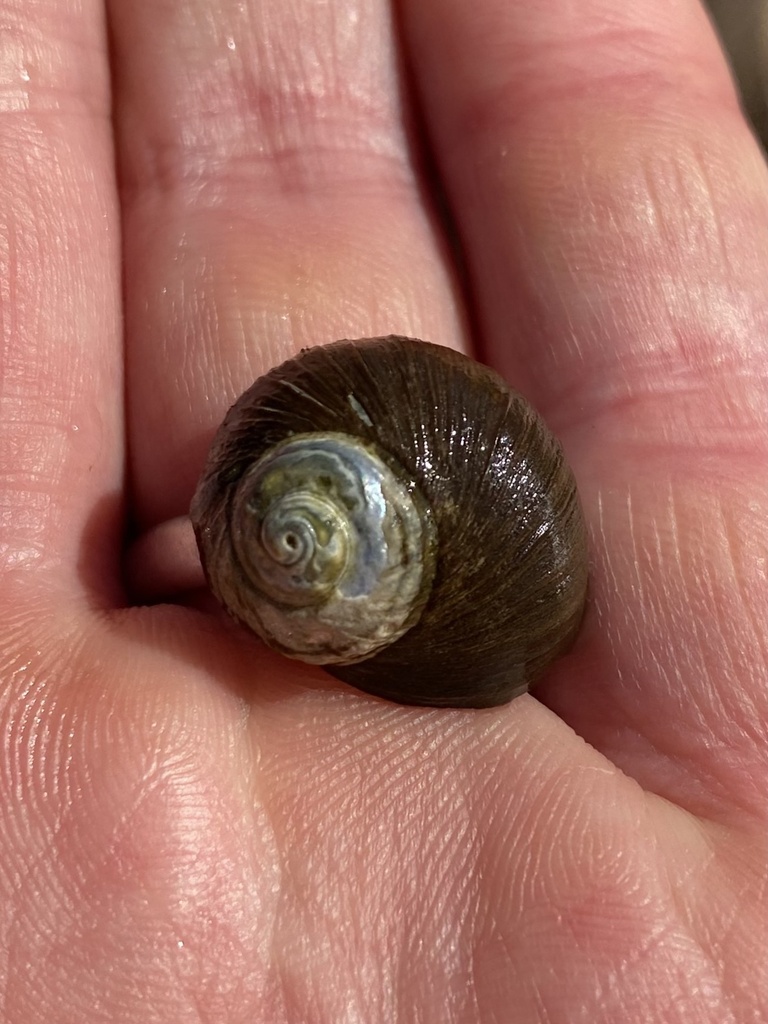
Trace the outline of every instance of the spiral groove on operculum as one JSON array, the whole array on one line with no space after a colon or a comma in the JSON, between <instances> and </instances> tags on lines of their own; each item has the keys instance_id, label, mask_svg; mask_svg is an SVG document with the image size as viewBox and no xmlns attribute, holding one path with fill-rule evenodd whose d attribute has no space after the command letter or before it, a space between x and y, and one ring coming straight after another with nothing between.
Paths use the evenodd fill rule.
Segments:
<instances>
[{"instance_id":1,"label":"spiral groove on operculum","mask_svg":"<svg viewBox=\"0 0 768 1024\"><path fill-rule=\"evenodd\" d=\"M400 478L378 453L355 438L342 434L293 436L269 451L246 472L238 486L232 509L232 552L253 589L248 600L249 610L271 642L308 661L349 663L368 657L403 634L417 620L428 595L434 569L434 534L429 514L414 492L412 482Z\"/></svg>"}]
</instances>

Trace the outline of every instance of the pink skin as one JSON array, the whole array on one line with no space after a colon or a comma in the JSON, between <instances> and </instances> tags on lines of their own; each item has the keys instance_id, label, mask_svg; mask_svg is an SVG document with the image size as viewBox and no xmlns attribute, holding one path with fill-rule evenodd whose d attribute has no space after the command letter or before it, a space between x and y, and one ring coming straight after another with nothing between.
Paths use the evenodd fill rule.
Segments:
<instances>
[{"instance_id":1,"label":"pink skin","mask_svg":"<svg viewBox=\"0 0 768 1024\"><path fill-rule=\"evenodd\" d=\"M105 14L98 0L0 0L0 851L0 1020L9 1024L391 1024L751 1024L768 1018L768 670L768 493L768 177L702 10L691 0L403 0L397 13L399 41L385 0L111 0L109 8L120 196L115 182ZM212 431L233 399L263 370L306 344L397 331L470 350L469 319L485 356L529 395L563 439L581 487L595 558L590 609L578 646L533 696L488 712L409 710L366 697L236 635L209 613L179 606L128 608L119 570L126 513L143 529L185 512ZM456 271L413 126L423 127L463 248L467 276Z\"/></svg>"}]
</instances>

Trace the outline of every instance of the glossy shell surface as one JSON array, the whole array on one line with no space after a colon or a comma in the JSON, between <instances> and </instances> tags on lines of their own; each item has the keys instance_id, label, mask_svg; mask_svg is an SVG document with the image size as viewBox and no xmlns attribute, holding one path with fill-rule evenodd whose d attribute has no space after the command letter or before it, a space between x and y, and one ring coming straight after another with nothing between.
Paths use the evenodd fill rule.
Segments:
<instances>
[{"instance_id":1,"label":"glossy shell surface","mask_svg":"<svg viewBox=\"0 0 768 1024\"><path fill-rule=\"evenodd\" d=\"M216 436L190 511L210 588L231 614L285 654L325 665L332 674L368 692L408 704L479 707L501 704L522 692L573 642L583 613L587 583L586 534L575 485L560 446L531 406L493 371L444 347L400 337L337 343L307 350L259 379L233 406Z\"/></svg>"}]
</instances>

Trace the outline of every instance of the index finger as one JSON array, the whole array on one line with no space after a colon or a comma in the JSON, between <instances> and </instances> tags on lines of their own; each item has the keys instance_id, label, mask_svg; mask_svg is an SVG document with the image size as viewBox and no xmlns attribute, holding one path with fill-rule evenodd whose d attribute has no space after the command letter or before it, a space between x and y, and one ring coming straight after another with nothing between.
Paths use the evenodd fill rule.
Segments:
<instances>
[{"instance_id":1,"label":"index finger","mask_svg":"<svg viewBox=\"0 0 768 1024\"><path fill-rule=\"evenodd\" d=\"M403 5L405 37L462 239L468 251L487 354L536 404L563 438L574 466L593 533L593 608L580 651L546 693L549 701L577 730L647 786L690 804L693 793L718 790L762 808L763 797L747 764L764 766L764 744L754 744L768 718L766 691L765 485L768 340L768 178L761 155L741 115L725 63L701 5L688 0L511 2L507 0L411 0Z\"/></svg>"}]
</instances>

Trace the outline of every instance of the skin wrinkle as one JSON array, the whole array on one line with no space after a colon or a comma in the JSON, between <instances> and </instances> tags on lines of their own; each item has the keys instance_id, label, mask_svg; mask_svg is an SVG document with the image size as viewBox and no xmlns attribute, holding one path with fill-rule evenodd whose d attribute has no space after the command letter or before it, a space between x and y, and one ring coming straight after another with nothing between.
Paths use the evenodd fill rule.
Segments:
<instances>
[{"instance_id":1,"label":"skin wrinkle","mask_svg":"<svg viewBox=\"0 0 768 1024\"><path fill-rule=\"evenodd\" d=\"M646 310L638 306L638 311L633 316L638 326L642 325L644 333L647 335L649 318ZM638 379L638 373L632 371L636 369L630 365L624 367L624 374L622 378L618 378L618 380L636 380L634 391L637 387ZM653 374L654 366L651 363L647 366L636 368L642 370L642 374L639 377L641 383L645 377L649 382L653 376L658 380L658 374ZM614 224L614 231L621 226L623 236L629 239L632 239L632 221L628 223ZM723 358L721 354L712 369L722 378L723 365ZM626 283L622 278L621 283L620 302L626 301L621 296L624 293L633 294L633 289L626 289ZM612 313L604 318L603 324L599 325L601 331L610 325ZM647 358L644 354L647 347L647 342L644 342L638 350L638 352ZM609 353L613 350L613 346L607 344L602 346L605 353ZM573 392L572 387L567 395L568 401L572 406L572 398ZM604 375L593 375L592 380L602 381ZM658 308L663 310L670 304L667 302L658 304ZM741 347L741 355L745 352L749 352L749 348L742 344ZM584 296L584 284L583 280L581 285L582 293L582 297L579 301L585 301ZM608 161L606 165L606 174L612 165L613 161ZM623 151L622 159L626 166L627 156ZM585 244L588 242L590 237L588 232L584 240ZM599 246L593 246L596 253L601 251ZM601 288L605 290L605 282L601 280ZM586 301L589 301L590 291L585 292L587 297ZM557 409L558 403L554 401L553 409ZM607 375L612 379L616 379L614 374ZM627 219L626 214L622 214L625 222ZM760 365L759 360L756 364L756 370ZM578 260L574 267L579 267ZM606 367L605 370L609 371L611 367ZM751 160L755 154L751 152ZM555 162L559 158L555 154ZM708 350L712 350L712 346L708 346ZM598 398L602 400L602 396L598 394ZM669 128L664 130L669 134ZM754 150L754 146L751 145L751 151ZM748 335L744 334L744 341ZM737 349L734 355L739 354ZM658 340L663 341L663 336ZM629 200L633 202L631 195ZM654 317L656 308L654 305ZM589 380L584 383L589 384ZM569 292L565 295L570 296ZM696 368L695 373L699 372ZM586 222L582 219L582 223ZM589 224L589 220L585 221ZM616 154L619 152L616 149ZM713 336L713 341L716 339ZM593 194L595 190L593 187ZM613 262L615 261L613 255ZM549 406L547 409L549 413ZM571 129L571 135L573 134ZM591 172L594 174L594 170Z\"/></svg>"},{"instance_id":2,"label":"skin wrinkle","mask_svg":"<svg viewBox=\"0 0 768 1024\"><path fill-rule=\"evenodd\" d=\"M559 138L557 125L567 119L577 130L582 121L581 110L595 116L594 100L597 95L603 101L598 116L625 129L631 125L668 124L674 129L681 94L690 102L693 114L698 107L709 115L730 116L742 120L737 98L732 92L724 94L718 84L714 89L708 80L685 75L682 67L673 71L666 83L660 81L658 69L630 75L620 66L613 72L591 73L588 84L574 72L573 81L561 75L561 66L555 61L556 76L539 80L536 75L527 78L516 70L495 86L488 86L467 105L458 109L455 145L464 137L466 145L477 157L479 171L487 172L484 162L496 163L493 150L489 150L487 140L490 131L502 123L509 133L543 132ZM621 109L611 110L611 98L614 94L621 97ZM702 90L697 94L691 87L693 81L698 81ZM533 58L540 65L546 58L540 53ZM515 97L514 104L509 103L511 94Z\"/></svg>"},{"instance_id":3,"label":"skin wrinkle","mask_svg":"<svg viewBox=\"0 0 768 1024\"><path fill-rule=\"evenodd\" d=\"M705 919L699 923L703 951L708 948L712 950L711 961L719 979L722 992L735 991L738 986L734 978L729 978L729 974L734 973L729 971L725 953L732 951L735 945L733 937L733 933L739 923L739 907L734 903L729 914L725 914L717 923L717 928L708 927ZM731 1014L736 1021L736 1009L731 1001ZM743 893L745 897L751 898L751 893ZM741 946L741 938L739 933L738 939Z\"/></svg>"},{"instance_id":4,"label":"skin wrinkle","mask_svg":"<svg viewBox=\"0 0 768 1024\"><path fill-rule=\"evenodd\" d=\"M665 750L660 749L658 744L652 744L648 749L654 752L653 757L658 769L656 773L664 778L664 772L659 768L662 762L676 765L675 774L679 776L681 772L689 778L686 786L691 798L699 786L695 779L701 775L702 767L699 751L710 749L710 743L700 748L695 740L689 724L683 745L681 735ZM646 749L651 738L646 735L638 749L638 737L633 737L629 743L627 735L618 734L610 740L614 758L619 754L618 763L623 764L628 751L632 750L634 759L638 756L640 749ZM680 671L679 666L677 671L678 681L671 680L666 684L670 693L684 693L685 689L680 682ZM707 786L715 786L724 793L721 782L717 782L717 772L707 772ZM642 563L637 548L627 560L629 567L635 566L635 572ZM700 734L704 738L710 730L710 716L700 718ZM610 549L609 538L592 545L592 551L604 551ZM641 779L646 787L655 788L658 793L658 784L641 774ZM740 729L734 733L731 740L732 750L738 750L738 738L741 734ZM619 664L618 670L623 681L622 692L626 691L628 681ZM602 605L598 595L593 595L598 616ZM744 810L750 806L750 800L738 800L737 802ZM737 762L733 767L734 777L743 771ZM660 792L669 793L669 780L660 787ZM597 522L605 522L605 513L597 516ZM659 629L665 626L663 618L659 616L658 625ZM600 569L600 574L604 577L610 566ZM647 622L639 627L640 631L648 630ZM726 768L723 761L724 749L720 759L721 767ZM636 686L645 685L645 681L638 680ZM673 577L681 575L679 568L677 573L672 573ZM700 812L705 814L705 809L699 805ZM672 549L679 552L679 544ZM644 601L642 607L648 607L648 602ZM652 628L651 636L657 631ZM670 487L670 496L674 493ZM657 552L663 549L657 546Z\"/></svg>"},{"instance_id":5,"label":"skin wrinkle","mask_svg":"<svg viewBox=\"0 0 768 1024\"><path fill-rule=\"evenodd\" d=\"M57 564L47 556L44 540L39 536L39 521L50 512L51 506L49 495L43 494L19 493L7 485L0 501L0 529L4 534L11 526L18 531L19 539L14 543L0 543L0 569L4 587L10 587L12 578L27 574L33 569L45 564ZM21 540L22 531L26 528L30 533Z\"/></svg>"},{"instance_id":6,"label":"skin wrinkle","mask_svg":"<svg viewBox=\"0 0 768 1024\"><path fill-rule=\"evenodd\" d=\"M15 336L18 330L16 272L18 260L18 241L16 235L16 223L14 217L0 219L0 413L4 413L3 406L6 399L4 384L7 373L6 367L9 357L9 339ZM0 192L0 201L4 198Z\"/></svg>"},{"instance_id":7,"label":"skin wrinkle","mask_svg":"<svg viewBox=\"0 0 768 1024\"><path fill-rule=\"evenodd\" d=\"M562 782L570 776L570 770L566 765L561 774L551 780L548 793L538 799L537 814L531 823L533 830L546 830L546 822L563 822L557 833L558 842L543 844L542 851L545 859L529 877L532 897L551 898L557 902L557 893L541 890L536 884L536 878L555 878L561 880L560 884L565 890L585 883L583 876L570 879L572 854L575 849L583 852L584 860L592 866L590 873L596 879L601 877L603 867L607 866L602 856L604 838L601 830L601 839L590 835L580 808L571 814L572 790ZM586 846L592 846L591 851L587 853ZM609 812L611 808L603 808Z\"/></svg>"},{"instance_id":8,"label":"skin wrinkle","mask_svg":"<svg viewBox=\"0 0 768 1024\"><path fill-rule=\"evenodd\" d=\"M560 16L545 23L542 18L525 18L515 8L510 11L509 26L505 32L497 32L497 10L484 20L482 10L473 13L473 46L488 55L483 77L487 89L479 93L481 108L490 110L488 120L496 127L498 112L510 107L509 96L515 97L514 115L537 111L544 105L540 95L529 95L528 90L558 88L569 98L587 89L608 93L615 90L605 87L619 81L627 93L631 84L651 85L656 96L674 95L676 99L694 94L695 87L721 98L726 96L733 108L737 107L734 88L723 89L723 75L711 73L721 60L713 39L692 5L683 32L666 30L669 18L657 17L658 29L648 29L652 22L645 4L633 20L631 13L623 10L618 18L615 8L598 15L591 4L590 17ZM448 59L460 67L470 61L469 54L460 52L461 33L454 36L442 31L440 41L447 50ZM468 115L461 112L460 137L478 123L478 110L470 107ZM573 55L574 78L562 79L568 53ZM491 60L495 48L504 49L504 60ZM489 69L499 68L499 75L493 79ZM550 96L556 102L561 99L560 94Z\"/></svg>"},{"instance_id":9,"label":"skin wrinkle","mask_svg":"<svg viewBox=\"0 0 768 1024\"><path fill-rule=\"evenodd\" d=\"M732 570L729 582L738 594L746 625L750 628L750 646L757 648L765 663L768 663L768 645L761 637L760 625L757 615L757 610L752 610L746 577L739 567L743 565L748 565L754 561L744 550L746 542L737 535L737 526L732 516L727 513L724 503L720 502L720 516L721 528ZM760 521L751 532L753 537L759 537L768 530L760 530ZM755 721L759 720L758 716L753 712L752 716ZM756 554L759 558L760 549L759 545ZM759 521L765 517L758 516Z\"/></svg>"},{"instance_id":10,"label":"skin wrinkle","mask_svg":"<svg viewBox=\"0 0 768 1024\"><path fill-rule=\"evenodd\" d=\"M712 173L707 160L702 152L700 143L696 139L691 146L691 154L698 170L703 188L704 199L709 202L710 216L710 221L715 229L718 246L718 254L725 269L733 280L737 279L737 273L735 273L729 245L723 223L723 218L720 214L716 200L716 192L712 178Z\"/></svg>"},{"instance_id":11,"label":"skin wrinkle","mask_svg":"<svg viewBox=\"0 0 768 1024\"><path fill-rule=\"evenodd\" d=\"M147 772L143 778L136 780L134 801L123 816L116 822L112 830L110 843L104 855L105 863L120 862L120 853L115 858L115 851L119 851L123 839L133 832L132 820L142 808L150 804L154 794L160 794L167 786L170 776L171 763L167 763L161 767L157 764L148 766ZM179 961L171 961L177 964L178 978L185 983L179 986L179 993L183 990L189 991L192 1002L206 999L203 995L196 997L192 990L197 983L198 979L202 980L207 971L201 964L195 976L186 976L181 974L182 966ZM205 861L200 861L199 856L192 849L192 877L196 876L198 863L205 869ZM203 881L203 889L194 891L194 898L197 902L210 883L207 879L198 879L198 884ZM200 831L201 822L193 821L193 833ZM175 926L170 924L170 936L176 932ZM193 952L193 947L187 942L188 955ZM178 780L173 783L174 790L178 789ZM130 878L130 869L125 878Z\"/></svg>"},{"instance_id":12,"label":"skin wrinkle","mask_svg":"<svg viewBox=\"0 0 768 1024\"><path fill-rule=\"evenodd\" d=\"M509 845L505 846L501 836L494 844L494 860L485 857L485 870L502 877L508 890L519 893L521 904L531 903L535 905L542 902L547 906L557 902L557 893L544 888L552 877L559 878L557 866L549 860L548 843L539 847L536 854L527 853L525 837L541 833L549 838L547 822L560 820L550 818L549 811L556 811L558 800L537 799L541 786L536 786L537 806L527 807L524 814L519 810L511 816L509 833L506 838ZM519 862L511 877L506 877L511 870L502 858L505 849L515 853ZM562 834L555 827L553 841L564 842ZM546 792L550 793L557 786L557 780L551 779ZM511 831L513 822L515 826L514 836Z\"/></svg>"},{"instance_id":13,"label":"skin wrinkle","mask_svg":"<svg viewBox=\"0 0 768 1024\"><path fill-rule=\"evenodd\" d=\"M22 936L32 926L38 942L44 942L47 935L55 929L55 923L62 914L71 917L72 907L76 906L77 900L69 897L65 885L70 880L58 878L55 866L59 840L69 822L67 814L63 814L47 830L42 840L36 837L37 845L34 853L25 865L14 889L11 916L4 928L4 945L9 951L8 969L12 977L15 970L14 960L18 963L19 971L23 972L26 966L24 951L28 944ZM35 907L34 913L30 913L29 907ZM18 950L18 958L13 955Z\"/></svg>"},{"instance_id":14,"label":"skin wrinkle","mask_svg":"<svg viewBox=\"0 0 768 1024\"><path fill-rule=\"evenodd\" d=\"M641 756L654 770L636 770L634 774L639 777L646 792L665 800L670 800L669 795L680 782L681 774L685 780L687 803L703 822L710 816L713 822L727 823L742 814L755 815L754 804L744 799L732 799L726 782L718 777L714 770L703 772L697 758L702 748L690 742L690 750L673 746L663 748L651 739L626 732L618 731L613 739L614 759L620 761L630 753L637 764ZM727 811L712 812L709 796L712 792L718 794L723 804L730 800L732 805ZM720 750L720 761L724 763L724 752Z\"/></svg>"},{"instance_id":15,"label":"skin wrinkle","mask_svg":"<svg viewBox=\"0 0 768 1024\"><path fill-rule=\"evenodd\" d=\"M417 917L420 927L413 928L413 936L421 936L430 930L431 922L446 920L453 915L463 930L467 929L477 906L477 885L475 880L478 863L479 844L468 814L459 816L455 812L440 832L434 823L430 829L430 839L423 853L423 862L441 865L431 878L432 895L421 899ZM461 969L462 950L452 930L445 929L432 952L446 960L445 977ZM418 890L418 874L414 879L414 888Z\"/></svg>"},{"instance_id":16,"label":"skin wrinkle","mask_svg":"<svg viewBox=\"0 0 768 1024\"><path fill-rule=\"evenodd\" d=\"M30 818L34 816L34 812L44 810L50 801L61 795L58 788L61 783L58 773L58 764L51 773L49 756L51 713L57 708L59 701L46 685L38 681L54 662L53 658L43 660L36 656L37 665L32 669L32 660L16 672L17 680L24 683L22 695L15 696L11 688L5 702L3 717L9 742L9 751L16 751L17 755L7 767L9 780L19 799L19 805L28 809L25 813ZM29 771L32 764L41 764L43 775L37 786L22 787L22 779L35 776ZM66 726L62 723L58 723L56 736Z\"/></svg>"},{"instance_id":17,"label":"skin wrinkle","mask_svg":"<svg viewBox=\"0 0 768 1024\"><path fill-rule=\"evenodd\" d=\"M723 612L720 601L715 599L711 574L707 573L707 566L697 573L699 586L695 595L701 600L702 614L697 614L696 604L692 603L690 621L694 636L697 640L696 648L699 653L699 662L702 674L706 672L706 658L704 653L711 638L711 624L705 632L702 625L704 618L717 625L718 620L723 620ZM728 714L728 692L723 692L723 698L710 713L716 713L726 718L733 717ZM668 520L673 524L678 523L685 513L676 513L674 492L670 492L671 501L673 506ZM734 570L732 562L717 573L717 579L725 579L725 569ZM728 658L730 655L731 645L725 641L721 646ZM717 696L717 689L714 685L706 692L712 697ZM682 562L677 562L681 570L679 578L683 577ZM706 541L702 538L703 550L707 550ZM760 740L759 734L755 734L754 739L758 744ZM709 551L717 550L710 544ZM732 617L732 621L738 622L739 618ZM718 558L718 566L724 560ZM676 575L670 574L673 579Z\"/></svg>"},{"instance_id":18,"label":"skin wrinkle","mask_svg":"<svg viewBox=\"0 0 768 1024\"><path fill-rule=\"evenodd\" d=\"M400 815L399 817L398 832L403 829L407 827L406 824L402 820ZM419 786L420 790L424 790L424 788L431 788L427 783L423 783L425 784Z\"/></svg>"},{"instance_id":19,"label":"skin wrinkle","mask_svg":"<svg viewBox=\"0 0 768 1024\"><path fill-rule=\"evenodd\" d=\"M675 582L684 580L690 572L684 567L675 524L683 517L690 523L690 515L683 505L682 511L676 511L676 489L670 485L669 502L670 513L668 518L673 530L671 535L666 530L664 536L659 536L654 522L649 523L651 543L655 537L655 554L652 550L642 557L636 545L633 550L634 562L638 567L638 571L643 572L639 567L649 564L654 565L664 561L669 566L670 556L677 567L676 571L667 571L665 578ZM708 611L715 610L712 589L707 595L698 592L702 599L702 604ZM697 616L693 615L689 626L696 635L699 631ZM703 587L708 588L707 576L703 577L699 574L699 580ZM703 642L705 635L699 634L698 648L707 647ZM695 549L689 539L688 545L692 553ZM643 605L649 605L648 600L642 600ZM691 561L689 553L687 561ZM722 570L718 578L722 578ZM630 518L633 513L629 510Z\"/></svg>"},{"instance_id":20,"label":"skin wrinkle","mask_svg":"<svg viewBox=\"0 0 768 1024\"><path fill-rule=\"evenodd\" d=\"M687 198L683 184L678 184L674 189L681 198L675 208L675 214L679 222L666 227L663 220L659 221L663 240L666 234L665 250L672 251L680 247L680 241L691 229L685 225L694 225L695 239L690 247L685 246L682 252L681 271L690 258L700 259L702 251L706 252L711 236L717 249L710 258L707 254L707 263L717 267L718 279L722 278L721 259L721 249L725 244L719 224L721 219L714 210L712 195L704 196L710 209L701 210L701 205L695 191ZM703 349L700 343L694 350L679 349L680 360L695 373L707 372L708 364L702 360L712 350L714 361L711 365L713 370L722 371L725 352L716 350L713 345ZM646 187L654 205L658 209L660 204L654 179L658 171L653 171L646 165ZM736 366L742 365L750 353L743 340L740 349L733 349L731 354ZM678 329L680 303L676 300L670 308L672 336L677 334ZM671 168L673 177L680 181L682 174L682 160L678 155ZM695 166L698 160L694 150L698 143L694 141L693 161L686 159L686 181L690 180L691 163ZM669 191L668 181L669 175L662 170L663 179L660 187ZM700 292L694 296L696 307L700 311L703 296ZM687 333L682 331L677 337L684 339ZM706 240L705 246L699 244L702 238ZM674 298L674 290L670 290L670 298ZM667 303L661 308L668 308Z\"/></svg>"},{"instance_id":21,"label":"skin wrinkle","mask_svg":"<svg viewBox=\"0 0 768 1024\"><path fill-rule=\"evenodd\" d=\"M600 600L598 596L592 593L592 606L597 622L597 627L602 635L607 636L611 667L618 681L624 688L625 682L620 656L612 633L605 628L606 611L609 603ZM605 494L601 487L596 494L596 526L594 530L596 542L589 546L592 552L609 552ZM614 560L603 557L600 566L604 579L603 588L606 595L619 595L618 578L614 568ZM594 572L590 571L590 579L595 579ZM591 584L590 589L595 590Z\"/></svg>"},{"instance_id":22,"label":"skin wrinkle","mask_svg":"<svg viewBox=\"0 0 768 1024\"><path fill-rule=\"evenodd\" d=\"M0 125L5 113L48 112L55 114L107 113L101 101L106 80L103 76L94 89L93 75L100 66L101 34L98 29L83 36L83 26L92 24L84 11L91 3L72 5L71 14L62 3L58 14L56 35L46 32L37 17L30 17L29 4L21 0L4 0L0 19Z\"/></svg>"},{"instance_id":23,"label":"skin wrinkle","mask_svg":"<svg viewBox=\"0 0 768 1024\"><path fill-rule=\"evenodd\" d=\"M413 187L408 175L402 171L400 159L396 154L380 153L372 148L370 134L362 127L356 135L351 133L349 122L344 122L345 132L351 136L344 147L316 142L284 140L256 157L251 151L221 157L219 142L197 143L197 149L190 152L190 143L186 140L160 151L153 150L133 177L126 177L124 184L125 205L163 203L173 196L192 209L200 207L214 209L226 205L232 191L239 188L244 194L251 186L260 166L264 186L272 188L276 199L307 203L310 196L317 205L337 195L340 180L363 196L368 188L375 197L380 179L387 178L395 191Z\"/></svg>"},{"instance_id":24,"label":"skin wrinkle","mask_svg":"<svg viewBox=\"0 0 768 1024\"><path fill-rule=\"evenodd\" d=\"M709 937L702 933L701 927L696 928L695 915L690 904L683 896L685 882L689 880L695 868L689 863L682 875L678 871L673 881L662 856L657 861L659 875L664 878L669 901L676 907L679 918L686 922L688 938L711 967L713 975L718 981L717 994L718 1002L723 1002L723 995L727 990L724 976L722 959L718 959L711 949L715 948L707 944ZM697 874L701 877L710 870L715 861L714 841L705 828L700 827L697 831L707 845L707 860L696 868ZM657 848L661 851L666 844L663 836L657 835ZM731 1014L731 1019L736 1021L735 1015Z\"/></svg>"},{"instance_id":25,"label":"skin wrinkle","mask_svg":"<svg viewBox=\"0 0 768 1024\"><path fill-rule=\"evenodd\" d=\"M22 148L8 164L11 184L18 185L19 198L13 202L14 216L10 221L11 246L8 273L17 315L10 325L13 333L4 333L2 415L6 428L6 439L3 445L3 462L14 467L14 472L30 481L45 482L49 490L70 471L64 452L73 448L73 426L68 409L74 409L78 390L75 386L65 397L58 386L52 386L52 372L46 350L39 340L46 333L45 317L38 310L45 310L47 290L62 291L62 283L47 256L47 246L53 238L59 248L70 240L62 237L58 222L43 195L34 193L43 213L34 213L24 200L24 187L32 181L40 160L45 160L49 172L64 188L71 189L75 183L68 180L56 156L56 144L37 145L41 138L39 129L30 136L36 144L30 152L24 142L30 135L22 130ZM55 503L35 500L32 505L9 479L5 485L16 493L5 493L21 522L27 509L29 531L24 558L15 557L14 569L40 569L43 547L39 538L60 520ZM22 358L13 354L16 336L23 334L28 341ZM29 416L32 388L46 400L36 405L38 416ZM47 556L47 569L59 568L61 558ZM26 266L46 268L32 276L32 288ZM65 321L74 319L75 330L78 325L70 307L65 310ZM14 524L12 519L4 529L7 533ZM79 374L73 371L75 384Z\"/></svg>"},{"instance_id":26,"label":"skin wrinkle","mask_svg":"<svg viewBox=\"0 0 768 1024\"><path fill-rule=\"evenodd\" d=\"M270 29L246 17L235 38L231 29L212 20L211 29L227 68L209 63L199 69L191 86L196 94L214 93L218 100L191 131L157 140L149 136L140 165L131 167L125 182L127 195L174 191L205 178L213 186L224 170L228 176L239 166L250 184L260 174L280 193L297 198L338 188L340 173L355 183L369 159L373 161L370 179L378 178L382 167L398 168L404 141L398 129L393 133L397 113L389 97L389 90L378 87L379 66L370 70L350 52L344 60L328 59L328 39L318 41L316 54L311 46L274 51ZM302 17L285 5L285 18ZM348 33L354 51L357 35ZM330 31L331 41L337 40L336 32ZM336 109L340 114L335 118L328 114ZM221 116L231 110L235 117Z\"/></svg>"}]
</instances>

